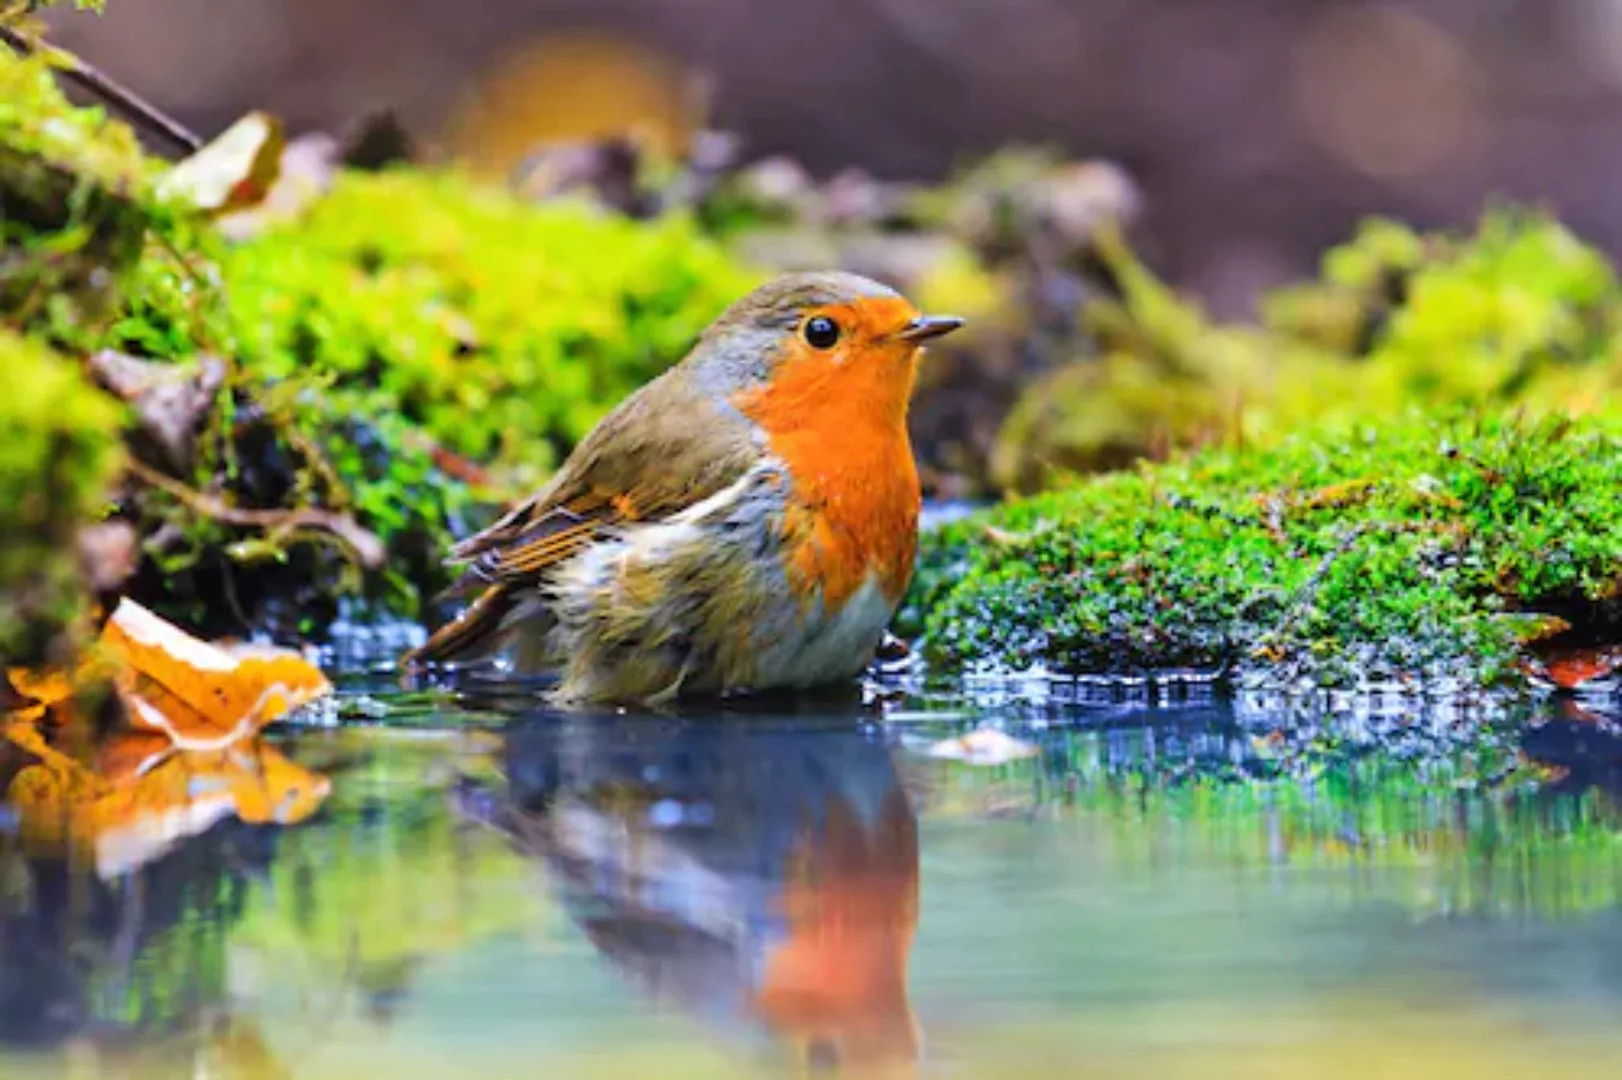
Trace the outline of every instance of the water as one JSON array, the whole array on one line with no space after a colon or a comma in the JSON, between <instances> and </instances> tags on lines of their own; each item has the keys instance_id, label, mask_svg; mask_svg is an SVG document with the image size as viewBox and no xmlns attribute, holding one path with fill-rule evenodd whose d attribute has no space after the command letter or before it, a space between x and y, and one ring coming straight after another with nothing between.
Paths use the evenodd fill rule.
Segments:
<instances>
[{"instance_id":1,"label":"water","mask_svg":"<svg viewBox=\"0 0 1622 1080\"><path fill-rule=\"evenodd\" d=\"M1610 1077L1622 1066L1622 817L1616 806L1622 747L1604 715L1560 702L1524 709L1479 703L1225 701L1194 685L1155 702L1105 689L1029 681L950 693L719 717L562 716L499 700L455 708L418 699L347 697L340 715L372 719L284 730L274 749L333 783L321 813L289 829L227 823L131 849L105 874L0 839L0 1076L37 1080L96 1077L341 1078L779 1076L826 1069L857 1076Z\"/></svg>"}]
</instances>

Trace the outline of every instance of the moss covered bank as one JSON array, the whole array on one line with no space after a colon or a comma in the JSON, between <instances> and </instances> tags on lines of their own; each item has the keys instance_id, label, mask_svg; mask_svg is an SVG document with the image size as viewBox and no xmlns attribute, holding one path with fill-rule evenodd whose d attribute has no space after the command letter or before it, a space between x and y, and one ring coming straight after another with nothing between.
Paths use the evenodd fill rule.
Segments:
<instances>
[{"instance_id":1,"label":"moss covered bank","mask_svg":"<svg viewBox=\"0 0 1622 1080\"><path fill-rule=\"evenodd\" d=\"M1286 438L1267 449L1208 451L1186 460L1099 478L952 524L928 536L908 615L936 658L946 664L1091 673L1191 667L1224 669L1269 680L1362 688L1404 678L1469 687L1509 678L1533 638L1614 640L1622 625L1622 426L1611 420L1428 419L1413 417Z\"/></svg>"}]
</instances>

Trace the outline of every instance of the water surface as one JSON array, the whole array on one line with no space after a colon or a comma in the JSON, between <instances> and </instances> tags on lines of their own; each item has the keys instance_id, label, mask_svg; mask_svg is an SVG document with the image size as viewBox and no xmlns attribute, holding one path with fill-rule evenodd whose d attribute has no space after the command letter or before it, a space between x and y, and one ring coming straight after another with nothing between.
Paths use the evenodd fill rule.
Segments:
<instances>
[{"instance_id":1,"label":"water surface","mask_svg":"<svg viewBox=\"0 0 1622 1080\"><path fill-rule=\"evenodd\" d=\"M227 823L170 839L113 871L0 843L0 1075L11 1077L449 1078L798 1075L821 1068L859 1076L1614 1076L1622 1066L1622 852L1614 797L1622 748L1603 711L1556 703L1518 710L1442 707L1398 699L1340 707L1182 695L1156 704L1068 684L1023 684L775 712L679 716L559 715L512 700L455 705L350 698L343 712L375 719L283 730L275 749L333 782L325 807L308 823L284 829ZM964 733L990 728L966 745L986 762L944 758Z\"/></svg>"}]
</instances>

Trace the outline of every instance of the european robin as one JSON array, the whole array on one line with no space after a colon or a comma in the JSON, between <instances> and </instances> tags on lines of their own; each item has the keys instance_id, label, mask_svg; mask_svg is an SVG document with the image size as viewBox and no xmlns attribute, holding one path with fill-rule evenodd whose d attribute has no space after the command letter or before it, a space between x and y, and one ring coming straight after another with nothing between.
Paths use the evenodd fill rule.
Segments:
<instances>
[{"instance_id":1,"label":"european robin","mask_svg":"<svg viewBox=\"0 0 1622 1080\"><path fill-rule=\"evenodd\" d=\"M676 697L808 688L854 678L869 662L911 578L921 493L905 421L922 344L962 325L958 318L925 316L892 289L856 275L829 272L782 276L740 299L708 328L684 360L628 397L592 430L543 489L452 551L451 560L466 566L459 589L483 588L464 612L406 658L406 664L481 658L509 649L519 672L559 671L558 699L581 702L656 702Z\"/></svg>"}]
</instances>

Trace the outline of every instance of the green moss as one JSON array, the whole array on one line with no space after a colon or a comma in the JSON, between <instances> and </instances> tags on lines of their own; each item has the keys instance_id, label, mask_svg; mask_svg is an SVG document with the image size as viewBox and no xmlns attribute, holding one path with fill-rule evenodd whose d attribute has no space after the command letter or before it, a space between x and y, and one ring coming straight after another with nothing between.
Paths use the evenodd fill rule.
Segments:
<instances>
[{"instance_id":1,"label":"green moss","mask_svg":"<svg viewBox=\"0 0 1622 1080\"><path fill-rule=\"evenodd\" d=\"M408 170L343 175L299 216L233 246L201 215L152 195L161 168L143 158L128 130L95 109L70 109L43 60L19 60L0 49L0 146L28 168L0 171L5 251L0 253L0 319L76 355L111 350L157 361L187 361L206 353L228 361L226 390L198 419L204 427L190 462L157 462L172 478L229 508L348 514L389 549L385 566L361 573L356 549L331 529L230 524L175 491L141 485L126 507L145 539L143 570L131 586L145 601L208 632L238 630L278 607L289 630L307 633L333 612L338 597L362 594L396 611L416 615L421 599L446 583L441 558L451 537L478 524L501 502L540 482L609 407L682 354L715 313L753 282L753 276L677 214L639 224L570 200L536 206L453 175Z\"/></svg>"},{"instance_id":2,"label":"green moss","mask_svg":"<svg viewBox=\"0 0 1622 1080\"><path fill-rule=\"evenodd\" d=\"M1411 675L1488 682L1506 674L1517 657L1520 612L1549 612L1590 627L1614 627L1622 616L1616 599L1622 576L1622 510L1613 496L1622 475L1622 427L1608 421L1408 420L1282 440L1269 450L1207 452L1189 460L1106 477L953 524L925 540L919 588L930 592L923 622L932 655L949 663L1020 668L1041 664L1075 673L1232 665L1277 679L1302 677L1337 686ZM937 571L943 564L959 567L947 583Z\"/></svg>"},{"instance_id":3,"label":"green moss","mask_svg":"<svg viewBox=\"0 0 1622 1080\"><path fill-rule=\"evenodd\" d=\"M1608 261L1558 222L1542 215L1501 210L1488 213L1474 237L1419 236L1389 221L1370 222L1350 244L1329 252L1324 261L1325 288L1351 291L1382 321L1371 333L1365 363L1373 389L1385 399L1400 397L1438 402L1505 402L1519 399L1562 368L1610 360L1617 327L1618 281ZM1390 310L1378 312L1383 297Z\"/></svg>"},{"instance_id":4,"label":"green moss","mask_svg":"<svg viewBox=\"0 0 1622 1080\"><path fill-rule=\"evenodd\" d=\"M720 309L753 281L680 216L640 224L571 202L532 206L449 175L394 173L344 176L303 222L233 250L223 264L242 360L265 378L278 379L308 371L332 376L337 391L360 391L367 411L397 414L420 426L448 450L514 469L524 483L539 479L621 397L679 357Z\"/></svg>"},{"instance_id":5,"label":"green moss","mask_svg":"<svg viewBox=\"0 0 1622 1080\"><path fill-rule=\"evenodd\" d=\"M152 210L144 203L149 171L130 130L97 108L72 108L60 90L45 57L22 58L0 47L0 311L12 325L23 325L50 304L59 308L94 307L108 302L121 276L139 256Z\"/></svg>"},{"instance_id":6,"label":"green moss","mask_svg":"<svg viewBox=\"0 0 1622 1080\"><path fill-rule=\"evenodd\" d=\"M120 408L85 382L74 363L26 340L0 330L0 369L6 372L7 392L0 395L0 656L13 663L36 661L79 611L82 598L74 542L78 528L103 510L109 485L119 461Z\"/></svg>"}]
</instances>

